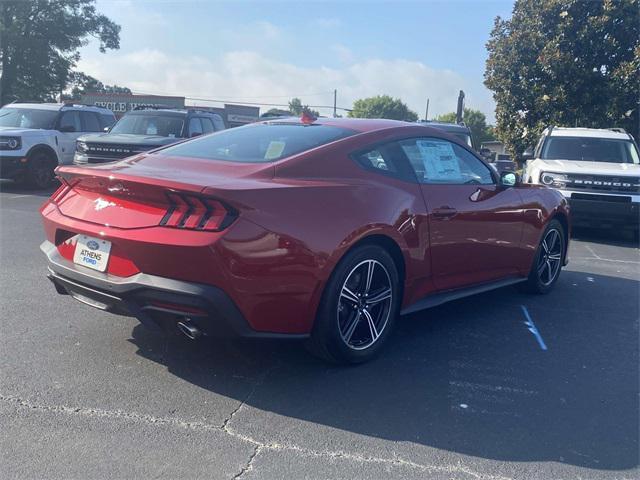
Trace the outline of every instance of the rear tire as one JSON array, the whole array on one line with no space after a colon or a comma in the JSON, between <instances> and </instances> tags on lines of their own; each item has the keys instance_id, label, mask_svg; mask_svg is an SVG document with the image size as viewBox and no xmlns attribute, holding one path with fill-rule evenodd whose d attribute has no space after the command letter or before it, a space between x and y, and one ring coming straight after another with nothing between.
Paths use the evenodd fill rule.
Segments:
<instances>
[{"instance_id":1,"label":"rear tire","mask_svg":"<svg viewBox=\"0 0 640 480\"><path fill-rule=\"evenodd\" d=\"M311 336L307 346L313 354L333 363L354 364L370 360L382 349L392 331L399 313L401 302L401 288L397 266L387 251L377 245L366 245L357 248L346 254L334 270L325 288Z\"/></svg>"},{"instance_id":2,"label":"rear tire","mask_svg":"<svg viewBox=\"0 0 640 480\"><path fill-rule=\"evenodd\" d=\"M44 152L36 152L30 156L27 164L26 183L29 187L39 189L45 189L50 186L55 175L54 170L58 163L48 154Z\"/></svg>"},{"instance_id":3,"label":"rear tire","mask_svg":"<svg viewBox=\"0 0 640 480\"><path fill-rule=\"evenodd\" d=\"M542 236L530 273L526 282L521 285L522 289L529 293L546 294L552 290L560 275L562 266L566 253L566 239L564 229L559 221L554 219L549 222Z\"/></svg>"}]
</instances>

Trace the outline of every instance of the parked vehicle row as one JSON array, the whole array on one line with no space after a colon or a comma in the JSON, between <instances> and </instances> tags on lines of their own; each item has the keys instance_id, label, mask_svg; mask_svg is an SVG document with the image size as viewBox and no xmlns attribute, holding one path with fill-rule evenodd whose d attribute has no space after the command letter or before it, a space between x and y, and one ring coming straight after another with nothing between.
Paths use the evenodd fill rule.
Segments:
<instances>
[{"instance_id":1,"label":"parked vehicle row","mask_svg":"<svg viewBox=\"0 0 640 480\"><path fill-rule=\"evenodd\" d=\"M111 163L58 168L62 186L41 209L47 237L41 248L48 258L49 277L58 291L98 309L137 317L148 328L178 330L191 337L226 335L266 338L305 338L312 352L333 362L355 363L368 360L380 351L391 335L397 316L495 288L517 283L530 292L545 293L553 288L567 259L570 225L566 199L557 191L541 186L521 183L516 172L497 173L465 143L434 127L388 120L312 119L304 116L259 123L193 139Z\"/></svg>"},{"instance_id":2,"label":"parked vehicle row","mask_svg":"<svg viewBox=\"0 0 640 480\"><path fill-rule=\"evenodd\" d=\"M114 115L109 109L93 106L58 104L15 104L4 105L0 110L0 178L8 178L23 181L36 188L45 188L50 185L54 175L54 170L58 165L72 164L76 149L76 140L82 134L92 132L100 132L114 124L116 120Z\"/></svg>"},{"instance_id":3,"label":"parked vehicle row","mask_svg":"<svg viewBox=\"0 0 640 480\"><path fill-rule=\"evenodd\" d=\"M130 112L117 121L113 113L106 108L86 105L64 104L21 104L13 103L0 108L0 178L13 179L41 189L49 186L54 176L54 170L58 165L97 163L113 161L189 138L222 130L226 127L221 116L207 111L191 109L143 109Z\"/></svg>"}]
</instances>

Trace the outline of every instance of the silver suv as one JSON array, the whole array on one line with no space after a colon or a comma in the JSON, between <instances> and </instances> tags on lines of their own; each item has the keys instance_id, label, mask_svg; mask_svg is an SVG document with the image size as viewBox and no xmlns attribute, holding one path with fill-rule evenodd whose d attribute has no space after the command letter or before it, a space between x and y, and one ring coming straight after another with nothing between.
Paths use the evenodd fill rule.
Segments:
<instances>
[{"instance_id":1,"label":"silver suv","mask_svg":"<svg viewBox=\"0 0 640 480\"><path fill-rule=\"evenodd\" d=\"M523 157L527 161L524 176L526 182L545 185L559 190L570 202L573 226L594 226L631 228L637 232L640 218L640 157L637 145L632 136L622 129L600 129L551 127L544 130L535 148L525 151Z\"/></svg>"}]
</instances>

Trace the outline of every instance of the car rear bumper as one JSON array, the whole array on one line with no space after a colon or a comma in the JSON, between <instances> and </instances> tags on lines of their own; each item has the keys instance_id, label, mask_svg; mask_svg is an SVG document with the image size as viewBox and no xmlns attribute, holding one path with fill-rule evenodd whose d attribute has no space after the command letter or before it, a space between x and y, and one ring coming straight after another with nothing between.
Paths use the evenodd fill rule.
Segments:
<instances>
[{"instance_id":1,"label":"car rear bumper","mask_svg":"<svg viewBox=\"0 0 640 480\"><path fill-rule=\"evenodd\" d=\"M640 195L610 195L605 193L599 194L594 194L572 191L561 191L570 203L572 222L573 227L587 226L618 227L638 228L640 224Z\"/></svg>"},{"instance_id":2,"label":"car rear bumper","mask_svg":"<svg viewBox=\"0 0 640 480\"><path fill-rule=\"evenodd\" d=\"M206 335L218 337L285 338L304 338L309 335L263 332L252 329L235 304L223 290L214 286L182 281L140 273L127 277L120 277L96 271L77 265L62 257L53 243L46 241L40 246L48 260L48 275L59 294L67 294L81 302L107 312L135 317L144 325L154 330L174 328L178 321L188 320Z\"/></svg>"}]
</instances>

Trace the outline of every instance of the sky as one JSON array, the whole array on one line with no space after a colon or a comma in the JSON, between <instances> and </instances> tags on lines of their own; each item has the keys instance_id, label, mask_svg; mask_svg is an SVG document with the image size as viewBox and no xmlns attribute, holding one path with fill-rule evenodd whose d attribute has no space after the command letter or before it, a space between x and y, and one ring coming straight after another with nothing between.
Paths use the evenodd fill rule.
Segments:
<instances>
[{"instance_id":1,"label":"sky","mask_svg":"<svg viewBox=\"0 0 640 480\"><path fill-rule=\"evenodd\" d=\"M429 98L429 118L455 110L459 90L465 90L467 107L481 110L493 122L495 106L490 92L483 84L487 41L496 16L510 17L513 0L385 1L313 1L97 0L96 8L121 26L120 49L100 54L96 40L82 48L78 69L106 83L129 87L134 93L165 94L232 102L287 103L291 97L299 97L305 105L333 105L333 90L337 88L337 105L349 109L355 99L382 94L398 97L424 119L426 103ZM217 105L222 103L188 100L190 104ZM320 108L320 114L330 114L332 110Z\"/></svg>"}]
</instances>

